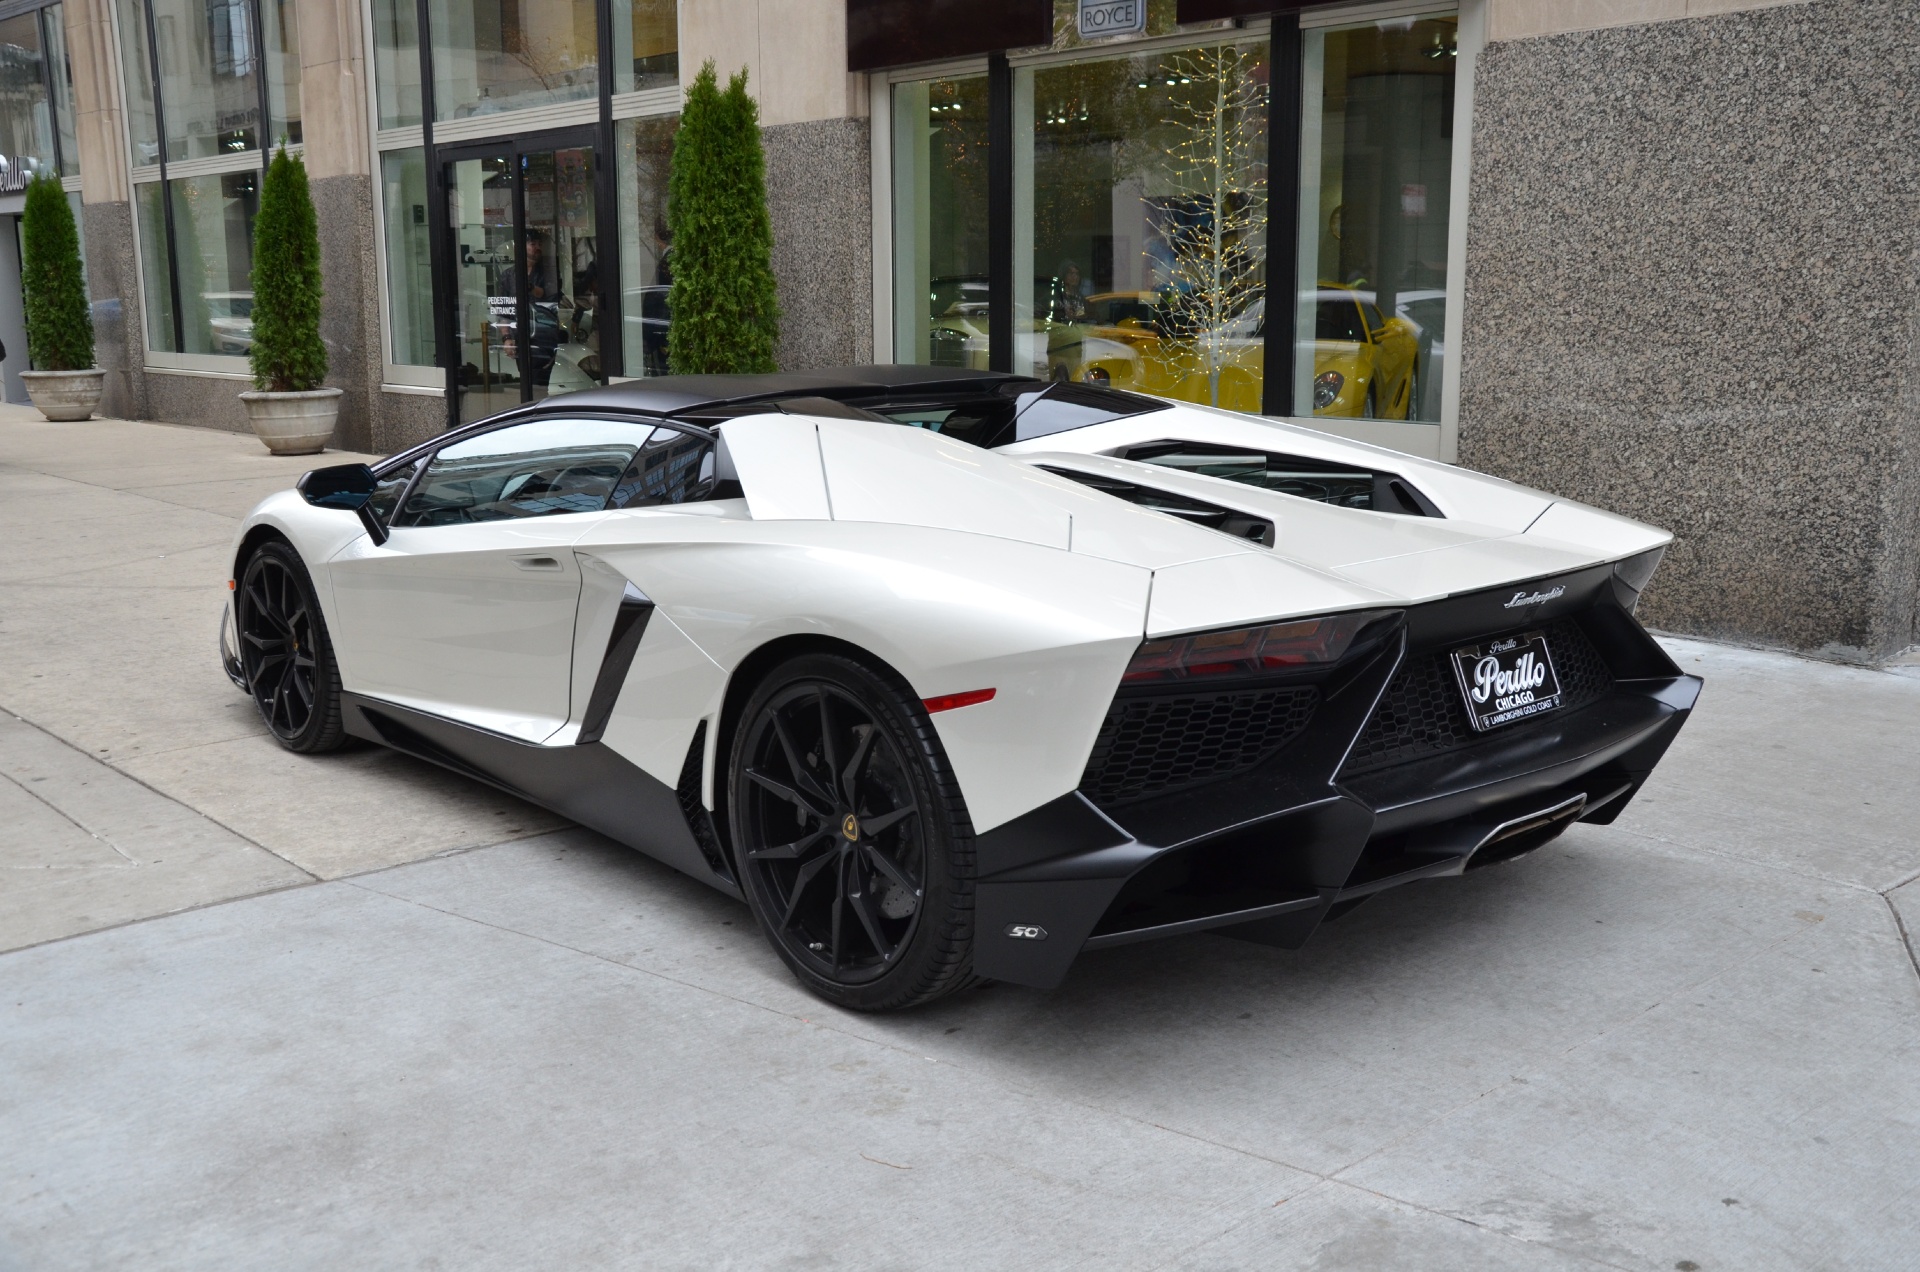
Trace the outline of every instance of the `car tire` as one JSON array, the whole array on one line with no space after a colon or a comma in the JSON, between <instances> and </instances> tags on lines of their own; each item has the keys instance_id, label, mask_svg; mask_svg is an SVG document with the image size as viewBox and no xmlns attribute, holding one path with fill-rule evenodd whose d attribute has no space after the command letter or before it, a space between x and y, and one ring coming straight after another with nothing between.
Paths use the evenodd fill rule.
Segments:
<instances>
[{"instance_id":1,"label":"car tire","mask_svg":"<svg viewBox=\"0 0 1920 1272\"><path fill-rule=\"evenodd\" d=\"M1422 387L1421 377L1417 367L1409 372L1407 381L1405 409L1402 418L1410 422L1415 420Z\"/></svg>"},{"instance_id":2,"label":"car tire","mask_svg":"<svg viewBox=\"0 0 1920 1272\"><path fill-rule=\"evenodd\" d=\"M1375 382L1370 382L1365 396L1361 418L1370 419L1378 418L1376 386Z\"/></svg>"},{"instance_id":3,"label":"car tire","mask_svg":"<svg viewBox=\"0 0 1920 1272\"><path fill-rule=\"evenodd\" d=\"M270 733L285 749L307 755L337 749L346 741L337 664L312 581L297 552L284 542L267 542L248 557L236 590L236 632L242 669L250 693Z\"/></svg>"},{"instance_id":4,"label":"car tire","mask_svg":"<svg viewBox=\"0 0 1920 1272\"><path fill-rule=\"evenodd\" d=\"M776 953L811 992L839 1006L860 1011L890 1011L917 1005L972 984L974 841L963 798L932 723L917 698L897 677L844 656L810 653L778 666L756 686L734 729L728 773L729 824L739 878L756 918Z\"/></svg>"}]
</instances>

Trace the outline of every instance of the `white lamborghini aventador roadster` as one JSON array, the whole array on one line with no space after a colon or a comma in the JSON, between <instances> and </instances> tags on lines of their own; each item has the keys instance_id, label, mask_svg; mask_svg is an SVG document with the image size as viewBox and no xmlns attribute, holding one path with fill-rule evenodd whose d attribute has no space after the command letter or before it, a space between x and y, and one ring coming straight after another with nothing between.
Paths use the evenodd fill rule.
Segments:
<instances>
[{"instance_id":1,"label":"white lamborghini aventador roadster","mask_svg":"<svg viewBox=\"0 0 1920 1272\"><path fill-rule=\"evenodd\" d=\"M985 977L1052 987L1082 950L1207 929L1289 947L1382 888L1502 862L1539 847L1574 821L1609 822L1626 806L1685 720L1698 691L1631 616L1670 536L1659 530L1504 482L1255 417L1088 387L961 370L867 366L834 373L654 379L560 397L458 430L374 466L320 468L255 509L236 536L223 662L285 747L319 753L355 737L400 749L539 802L747 901L780 957L817 994L855 1009L903 1008Z\"/></svg>"}]
</instances>

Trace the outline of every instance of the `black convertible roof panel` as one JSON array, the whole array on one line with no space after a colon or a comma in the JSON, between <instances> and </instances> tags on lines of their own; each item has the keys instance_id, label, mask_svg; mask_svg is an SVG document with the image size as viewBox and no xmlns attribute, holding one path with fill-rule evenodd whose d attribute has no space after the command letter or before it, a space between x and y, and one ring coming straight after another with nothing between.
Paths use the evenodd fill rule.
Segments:
<instances>
[{"instance_id":1,"label":"black convertible roof panel","mask_svg":"<svg viewBox=\"0 0 1920 1272\"><path fill-rule=\"evenodd\" d=\"M976 384L984 391L1004 382L1029 378L1002 373L953 368L889 364L840 367L801 372L762 374L666 376L637 380L571 393L553 400L552 410L581 409L630 410L658 414L673 414L695 409L772 397L803 396L838 398L885 390L950 389L960 382Z\"/></svg>"}]
</instances>

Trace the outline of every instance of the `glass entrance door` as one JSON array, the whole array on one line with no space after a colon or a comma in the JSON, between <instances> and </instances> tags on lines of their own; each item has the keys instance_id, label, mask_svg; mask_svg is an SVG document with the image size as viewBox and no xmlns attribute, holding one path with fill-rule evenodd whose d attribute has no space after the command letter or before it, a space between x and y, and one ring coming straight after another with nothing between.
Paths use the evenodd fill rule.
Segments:
<instances>
[{"instance_id":1,"label":"glass entrance door","mask_svg":"<svg viewBox=\"0 0 1920 1272\"><path fill-rule=\"evenodd\" d=\"M559 145L548 143L499 143L463 149L444 160L452 257L451 286L453 358L448 391L457 400L452 423L465 424L544 397L591 387L604 381L599 354L601 299L596 226L594 152L591 144Z\"/></svg>"}]
</instances>

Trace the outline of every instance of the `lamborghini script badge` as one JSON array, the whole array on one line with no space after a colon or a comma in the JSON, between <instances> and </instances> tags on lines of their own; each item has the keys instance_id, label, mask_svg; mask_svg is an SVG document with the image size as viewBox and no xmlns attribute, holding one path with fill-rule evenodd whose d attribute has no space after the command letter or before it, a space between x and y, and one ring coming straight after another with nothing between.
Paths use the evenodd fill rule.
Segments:
<instances>
[{"instance_id":1,"label":"lamborghini script badge","mask_svg":"<svg viewBox=\"0 0 1920 1272\"><path fill-rule=\"evenodd\" d=\"M1505 603L1504 608L1513 609L1544 603L1559 598L1565 594L1566 589L1561 586L1555 586L1551 590L1543 592L1516 592L1512 599Z\"/></svg>"},{"instance_id":2,"label":"lamborghini script badge","mask_svg":"<svg viewBox=\"0 0 1920 1272\"><path fill-rule=\"evenodd\" d=\"M843 835L850 841L857 841L859 837L859 825L854 815L849 814L844 817L842 827Z\"/></svg>"}]
</instances>

